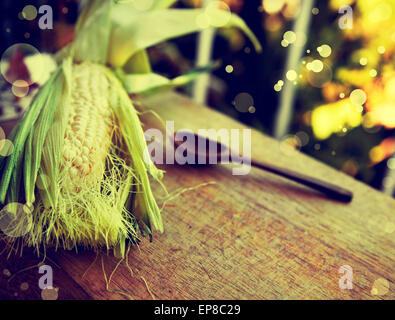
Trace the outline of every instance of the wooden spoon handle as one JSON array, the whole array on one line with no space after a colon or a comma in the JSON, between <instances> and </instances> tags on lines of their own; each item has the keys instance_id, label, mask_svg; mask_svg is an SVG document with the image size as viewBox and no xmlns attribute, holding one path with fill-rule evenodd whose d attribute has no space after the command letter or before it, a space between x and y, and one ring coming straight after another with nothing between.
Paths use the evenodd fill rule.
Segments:
<instances>
[{"instance_id":1,"label":"wooden spoon handle","mask_svg":"<svg viewBox=\"0 0 395 320\"><path fill-rule=\"evenodd\" d=\"M251 162L252 166L271 172L299 183L321 192L325 194L334 199L344 202L348 203L352 201L353 197L353 193L348 190L333 184L311 177L288 169L277 167L277 166L261 162L255 160Z\"/></svg>"}]
</instances>

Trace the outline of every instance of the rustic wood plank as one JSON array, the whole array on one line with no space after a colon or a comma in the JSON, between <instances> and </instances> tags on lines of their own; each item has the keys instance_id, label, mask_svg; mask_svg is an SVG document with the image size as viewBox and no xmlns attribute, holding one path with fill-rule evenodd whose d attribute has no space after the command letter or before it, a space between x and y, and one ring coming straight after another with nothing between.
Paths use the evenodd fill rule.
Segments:
<instances>
[{"instance_id":1,"label":"rustic wood plank","mask_svg":"<svg viewBox=\"0 0 395 320\"><path fill-rule=\"evenodd\" d=\"M32 250L24 249L22 257L18 254L9 254L10 250L5 247L4 242L0 242L0 300L39 300L51 297L58 300L92 299L65 271L50 258L43 260L43 256L39 257ZM42 291L39 287L39 278L43 276L39 271L39 266L43 264L51 266L53 271L53 291L46 294L42 295Z\"/></svg>"},{"instance_id":2,"label":"rustic wood plank","mask_svg":"<svg viewBox=\"0 0 395 320\"><path fill-rule=\"evenodd\" d=\"M55 255L56 262L92 297L98 299L120 299L124 298L151 299L144 279L155 298L166 299L394 299L394 227L395 201L362 183L301 153L284 151L278 142L253 130L252 135L252 156L258 160L263 160L329 181L350 189L355 193L355 199L348 205L328 199L324 196L307 188L254 168L248 176L232 176L230 166L193 167L189 166L164 166L167 173L164 180L170 192L182 188L193 187L205 182L215 182L192 191L186 192L167 204L163 212L165 234L155 234L152 244L146 238L138 248L132 248L128 259L133 275L123 261L113 276L108 291L105 286L102 263L108 277L119 260L103 254L95 260L95 254L87 252L73 253L61 251ZM245 126L211 109L195 105L185 97L171 93L144 100L144 104L158 113L165 119L175 121L176 128L216 128L241 129ZM341 276L338 271L343 264L353 267L353 290L341 290L338 283ZM389 290L384 296L372 295L371 291L374 281L383 277L389 284ZM158 186L155 193L162 194Z\"/></svg>"}]
</instances>

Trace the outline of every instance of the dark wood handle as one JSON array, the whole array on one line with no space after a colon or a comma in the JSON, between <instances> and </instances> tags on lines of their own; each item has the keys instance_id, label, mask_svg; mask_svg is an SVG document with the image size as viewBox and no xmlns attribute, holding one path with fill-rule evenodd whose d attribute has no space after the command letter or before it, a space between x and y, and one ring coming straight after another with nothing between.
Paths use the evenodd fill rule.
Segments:
<instances>
[{"instance_id":1,"label":"dark wood handle","mask_svg":"<svg viewBox=\"0 0 395 320\"><path fill-rule=\"evenodd\" d=\"M321 192L325 194L334 199L344 202L348 203L352 201L353 197L353 193L348 190L338 186L315 178L287 169L278 167L274 165L256 161L255 160L251 162L252 166L265 170L284 177L304 185Z\"/></svg>"}]
</instances>

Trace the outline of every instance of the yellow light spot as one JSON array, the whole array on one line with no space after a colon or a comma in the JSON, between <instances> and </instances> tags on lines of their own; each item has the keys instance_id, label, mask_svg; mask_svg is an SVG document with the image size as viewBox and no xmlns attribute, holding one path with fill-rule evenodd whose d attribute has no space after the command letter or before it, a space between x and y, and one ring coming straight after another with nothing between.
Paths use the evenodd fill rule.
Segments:
<instances>
[{"instance_id":1,"label":"yellow light spot","mask_svg":"<svg viewBox=\"0 0 395 320\"><path fill-rule=\"evenodd\" d=\"M317 48L318 53L319 51L320 56L324 58L328 58L331 55L332 51L331 47L328 45L323 45Z\"/></svg>"},{"instance_id":2,"label":"yellow light spot","mask_svg":"<svg viewBox=\"0 0 395 320\"><path fill-rule=\"evenodd\" d=\"M384 46L379 46L377 49L377 50L379 54L383 54L387 51L386 50Z\"/></svg>"},{"instance_id":3,"label":"yellow light spot","mask_svg":"<svg viewBox=\"0 0 395 320\"><path fill-rule=\"evenodd\" d=\"M297 78L297 74L295 70L289 70L286 74L286 78L290 81L295 81Z\"/></svg>"},{"instance_id":4,"label":"yellow light spot","mask_svg":"<svg viewBox=\"0 0 395 320\"><path fill-rule=\"evenodd\" d=\"M359 60L361 61L359 61L362 66L366 66L368 62L368 59L365 57L363 57Z\"/></svg>"},{"instance_id":5,"label":"yellow light spot","mask_svg":"<svg viewBox=\"0 0 395 320\"><path fill-rule=\"evenodd\" d=\"M343 128L352 128L356 127L360 125L362 121L362 114L355 109L349 99L343 99L331 104L323 105L316 108L312 111L311 121L311 125L313 129L314 134L318 139L323 140L328 138L334 133L341 133Z\"/></svg>"},{"instance_id":6,"label":"yellow light spot","mask_svg":"<svg viewBox=\"0 0 395 320\"><path fill-rule=\"evenodd\" d=\"M296 40L296 34L292 31L288 31L286 32L285 32L284 36L284 40L285 40L289 43L291 44L295 42Z\"/></svg>"},{"instance_id":7,"label":"yellow light spot","mask_svg":"<svg viewBox=\"0 0 395 320\"><path fill-rule=\"evenodd\" d=\"M313 16L314 15L318 15L319 13L319 9L317 8L313 8L312 11Z\"/></svg>"},{"instance_id":8,"label":"yellow light spot","mask_svg":"<svg viewBox=\"0 0 395 320\"><path fill-rule=\"evenodd\" d=\"M362 105L366 102L367 98L367 97L366 93L363 90L359 89L355 89L357 90L353 90L350 95L350 99L352 103L358 105Z\"/></svg>"},{"instance_id":9,"label":"yellow light spot","mask_svg":"<svg viewBox=\"0 0 395 320\"><path fill-rule=\"evenodd\" d=\"M362 113L364 109L363 106L359 105L356 106L356 111Z\"/></svg>"},{"instance_id":10,"label":"yellow light spot","mask_svg":"<svg viewBox=\"0 0 395 320\"><path fill-rule=\"evenodd\" d=\"M278 85L280 84L276 84L274 85L274 89L276 92L280 92L282 90L282 86Z\"/></svg>"},{"instance_id":11,"label":"yellow light spot","mask_svg":"<svg viewBox=\"0 0 395 320\"><path fill-rule=\"evenodd\" d=\"M344 93L340 93L339 96L342 100L345 96L345 94Z\"/></svg>"},{"instance_id":12,"label":"yellow light spot","mask_svg":"<svg viewBox=\"0 0 395 320\"><path fill-rule=\"evenodd\" d=\"M11 89L13 93L16 97L20 97L20 98L24 97L28 94L29 90L29 84L24 80L15 80L13 84Z\"/></svg>"},{"instance_id":13,"label":"yellow light spot","mask_svg":"<svg viewBox=\"0 0 395 320\"><path fill-rule=\"evenodd\" d=\"M284 81L283 80L279 80L278 83L278 85L283 86L284 85Z\"/></svg>"},{"instance_id":14,"label":"yellow light spot","mask_svg":"<svg viewBox=\"0 0 395 320\"><path fill-rule=\"evenodd\" d=\"M0 157L7 157L12 154L14 149L14 145L13 145L12 141L8 140L9 139L5 139L0 141Z\"/></svg>"},{"instance_id":15,"label":"yellow light spot","mask_svg":"<svg viewBox=\"0 0 395 320\"><path fill-rule=\"evenodd\" d=\"M37 9L32 5L28 5L23 8L22 13L23 18L25 18L27 20L32 20L36 18L37 14Z\"/></svg>"},{"instance_id":16,"label":"yellow light spot","mask_svg":"<svg viewBox=\"0 0 395 320\"><path fill-rule=\"evenodd\" d=\"M311 63L310 67L312 72L318 73L322 71L324 67L323 62L320 60L315 60Z\"/></svg>"},{"instance_id":17,"label":"yellow light spot","mask_svg":"<svg viewBox=\"0 0 395 320\"><path fill-rule=\"evenodd\" d=\"M386 295L389 291L389 281L383 278L378 278L378 279L374 281L373 286L371 292L372 295L381 295L379 296Z\"/></svg>"},{"instance_id":18,"label":"yellow light spot","mask_svg":"<svg viewBox=\"0 0 395 320\"><path fill-rule=\"evenodd\" d=\"M262 6L264 10L265 11L270 14L278 13L282 9L285 4L286 1L284 0L263 0L263 2Z\"/></svg>"},{"instance_id":19,"label":"yellow light spot","mask_svg":"<svg viewBox=\"0 0 395 320\"><path fill-rule=\"evenodd\" d=\"M254 106L250 106L248 110L250 113L255 113L256 109Z\"/></svg>"},{"instance_id":20,"label":"yellow light spot","mask_svg":"<svg viewBox=\"0 0 395 320\"><path fill-rule=\"evenodd\" d=\"M306 51L308 54L312 51L308 49Z\"/></svg>"},{"instance_id":21,"label":"yellow light spot","mask_svg":"<svg viewBox=\"0 0 395 320\"><path fill-rule=\"evenodd\" d=\"M231 65L227 65L225 69L227 73L232 73L234 70L233 66Z\"/></svg>"},{"instance_id":22,"label":"yellow light spot","mask_svg":"<svg viewBox=\"0 0 395 320\"><path fill-rule=\"evenodd\" d=\"M281 42L281 46L286 47L288 47L289 43L287 40L282 40Z\"/></svg>"},{"instance_id":23,"label":"yellow light spot","mask_svg":"<svg viewBox=\"0 0 395 320\"><path fill-rule=\"evenodd\" d=\"M377 71L378 70L372 69L369 71L369 75L373 78L377 76Z\"/></svg>"}]
</instances>

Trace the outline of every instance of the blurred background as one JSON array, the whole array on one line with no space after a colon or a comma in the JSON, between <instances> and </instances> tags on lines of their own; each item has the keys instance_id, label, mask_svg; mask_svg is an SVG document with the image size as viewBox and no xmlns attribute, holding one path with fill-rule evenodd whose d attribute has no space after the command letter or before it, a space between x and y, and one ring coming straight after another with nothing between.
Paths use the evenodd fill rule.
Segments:
<instances>
[{"instance_id":1,"label":"blurred background","mask_svg":"<svg viewBox=\"0 0 395 320\"><path fill-rule=\"evenodd\" d=\"M196 83L179 90L216 109L288 144L394 197L395 185L395 0L226 0L220 1L180 0L173 6L179 8L208 6L215 2L223 9L239 14L258 37L263 47L263 54L256 54L249 41L239 32L233 29L207 30L202 34L187 36L149 49L149 54L155 71L171 78L186 72L209 58L220 63L210 76L200 80L200 88L198 93ZM72 40L74 26L78 15L79 1L74 0L44 1L2 0L0 6L1 54L14 43L29 43L43 53L54 53ZM9 83L0 78L0 121L13 107L15 112L23 111L24 106L18 104L21 98L11 92ZM52 30L41 30L37 25L40 14L30 6L38 8L46 3L53 8L54 24Z\"/></svg>"}]
</instances>

